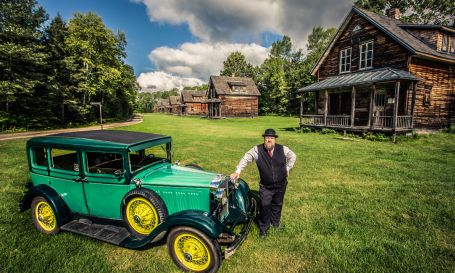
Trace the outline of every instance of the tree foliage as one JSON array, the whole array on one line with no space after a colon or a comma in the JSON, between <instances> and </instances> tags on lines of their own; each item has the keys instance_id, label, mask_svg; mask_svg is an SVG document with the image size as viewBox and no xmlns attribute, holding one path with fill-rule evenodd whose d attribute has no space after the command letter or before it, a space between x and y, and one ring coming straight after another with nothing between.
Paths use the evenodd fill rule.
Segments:
<instances>
[{"instance_id":1,"label":"tree foliage","mask_svg":"<svg viewBox=\"0 0 455 273\"><path fill-rule=\"evenodd\" d=\"M253 66L245 61L245 56L239 52L234 52L229 56L228 56L227 60L223 62L224 67L222 68L224 69L220 71L220 76L231 76L234 72L236 77L250 77L254 78L255 74L254 76Z\"/></svg>"},{"instance_id":2,"label":"tree foliage","mask_svg":"<svg viewBox=\"0 0 455 273\"><path fill-rule=\"evenodd\" d=\"M402 14L409 13L409 15L402 15L401 20L421 24L429 24L450 26L455 27L455 4L453 0L378 0L357 0L354 4L358 6L380 14L386 14L390 8L398 8Z\"/></svg>"},{"instance_id":3,"label":"tree foliage","mask_svg":"<svg viewBox=\"0 0 455 273\"><path fill-rule=\"evenodd\" d=\"M124 63L126 41L124 33L120 31L116 34L105 27L100 16L90 12L86 14L74 13L69 24L58 15L45 26L49 18L45 10L33 0L5 0L0 2L0 125L2 129L12 126L46 128L73 122L86 123L98 118L98 111L88 104L92 101L104 101L103 118L119 118L132 113L139 87L136 82L133 68Z\"/></svg>"}]
</instances>

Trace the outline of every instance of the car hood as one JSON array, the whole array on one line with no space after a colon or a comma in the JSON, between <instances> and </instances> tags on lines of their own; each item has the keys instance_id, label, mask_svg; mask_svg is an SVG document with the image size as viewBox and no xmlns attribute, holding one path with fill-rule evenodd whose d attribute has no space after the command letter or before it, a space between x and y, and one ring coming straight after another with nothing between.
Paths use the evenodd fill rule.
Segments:
<instances>
[{"instance_id":1,"label":"car hood","mask_svg":"<svg viewBox=\"0 0 455 273\"><path fill-rule=\"evenodd\" d=\"M142 177L136 177L142 180L142 185L161 185L165 186L186 187L195 187L206 188L210 187L210 182L214 179L217 174L209 172L182 166L167 163L159 166L153 169L150 169L143 174Z\"/></svg>"}]
</instances>

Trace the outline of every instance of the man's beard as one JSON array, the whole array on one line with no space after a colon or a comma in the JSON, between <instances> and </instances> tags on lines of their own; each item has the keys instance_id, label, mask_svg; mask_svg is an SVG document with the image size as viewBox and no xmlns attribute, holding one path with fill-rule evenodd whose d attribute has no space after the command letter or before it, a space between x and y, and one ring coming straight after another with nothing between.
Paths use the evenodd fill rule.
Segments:
<instances>
[{"instance_id":1,"label":"man's beard","mask_svg":"<svg viewBox=\"0 0 455 273\"><path fill-rule=\"evenodd\" d=\"M275 145L274 144L270 144L264 143L264 147L269 151L273 150Z\"/></svg>"}]
</instances>

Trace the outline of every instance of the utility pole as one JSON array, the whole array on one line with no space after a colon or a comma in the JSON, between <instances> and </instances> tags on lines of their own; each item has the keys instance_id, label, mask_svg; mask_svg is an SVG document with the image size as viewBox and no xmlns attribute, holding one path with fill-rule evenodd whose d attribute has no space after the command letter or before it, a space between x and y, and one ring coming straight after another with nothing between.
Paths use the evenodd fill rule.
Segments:
<instances>
[{"instance_id":1,"label":"utility pole","mask_svg":"<svg viewBox=\"0 0 455 273\"><path fill-rule=\"evenodd\" d=\"M100 111L100 118L101 130L103 130L102 121L102 103L100 102L92 102L89 104L94 105L99 105Z\"/></svg>"}]
</instances>

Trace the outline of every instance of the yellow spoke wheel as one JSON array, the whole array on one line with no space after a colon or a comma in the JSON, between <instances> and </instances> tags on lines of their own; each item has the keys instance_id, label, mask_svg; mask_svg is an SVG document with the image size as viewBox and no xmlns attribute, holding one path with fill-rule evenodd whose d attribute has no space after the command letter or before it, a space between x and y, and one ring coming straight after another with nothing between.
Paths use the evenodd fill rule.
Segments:
<instances>
[{"instance_id":1,"label":"yellow spoke wheel","mask_svg":"<svg viewBox=\"0 0 455 273\"><path fill-rule=\"evenodd\" d=\"M38 222L44 230L48 231L52 231L56 226L56 219L52 209L47 203L42 201L37 204L35 211L36 218L38 219Z\"/></svg>"},{"instance_id":2,"label":"yellow spoke wheel","mask_svg":"<svg viewBox=\"0 0 455 273\"><path fill-rule=\"evenodd\" d=\"M217 240L209 237L209 236L200 230L189 226L177 226L172 229L169 234L167 240L167 246L169 254L174 263L180 268L185 271L188 271L204 273L210 273L215 272L219 269L222 260L221 249Z\"/></svg>"},{"instance_id":3,"label":"yellow spoke wheel","mask_svg":"<svg viewBox=\"0 0 455 273\"><path fill-rule=\"evenodd\" d=\"M154 228L158 225L159 221L158 215L156 210L154 206L146 199L142 197L136 197L131 200L127 203L126 211L128 222L133 229L140 234L147 235L152 232Z\"/></svg>"},{"instance_id":4,"label":"yellow spoke wheel","mask_svg":"<svg viewBox=\"0 0 455 273\"><path fill-rule=\"evenodd\" d=\"M210 262L210 254L207 248L203 242L199 239L193 235L189 234L181 234L175 241L174 246L175 252L179 260L187 267L191 270L195 271L199 271L204 270L209 266Z\"/></svg>"}]
</instances>

